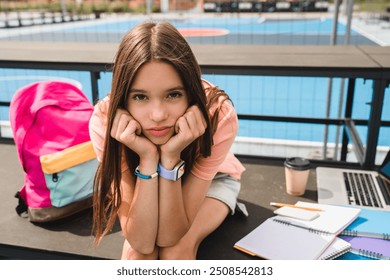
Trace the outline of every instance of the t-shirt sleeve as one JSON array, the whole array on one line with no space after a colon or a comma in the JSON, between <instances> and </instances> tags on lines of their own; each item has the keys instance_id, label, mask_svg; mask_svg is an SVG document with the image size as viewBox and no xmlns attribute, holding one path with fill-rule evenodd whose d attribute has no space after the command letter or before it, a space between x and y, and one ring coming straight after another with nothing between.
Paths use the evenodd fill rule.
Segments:
<instances>
[{"instance_id":1,"label":"t-shirt sleeve","mask_svg":"<svg viewBox=\"0 0 390 280\"><path fill-rule=\"evenodd\" d=\"M108 100L104 99L98 103L94 106L94 110L89 122L89 132L92 144L94 149L97 156L98 161L101 162L103 157L104 144L105 140L105 135L107 127L107 118L108 104Z\"/></svg>"},{"instance_id":2,"label":"t-shirt sleeve","mask_svg":"<svg viewBox=\"0 0 390 280\"><path fill-rule=\"evenodd\" d=\"M210 180L214 178L215 174L223 169L221 166L224 162L230 152L230 149L235 139L236 134L238 129L238 121L237 116L235 110L233 106L229 101L225 101L221 107L222 108L219 114L219 118L217 130L214 135L213 138L214 143L211 150L211 155L205 158L201 156L196 160L194 165L191 171L196 177L206 180Z\"/></svg>"},{"instance_id":3,"label":"t-shirt sleeve","mask_svg":"<svg viewBox=\"0 0 390 280\"><path fill-rule=\"evenodd\" d=\"M97 156L98 161L101 162L103 158L104 151L105 141L107 126L107 116L109 104L109 100L107 96L106 98L101 101L95 105L93 113L90 119L89 126L89 132L92 144L94 149ZM129 170L124 156L122 156L122 161L121 166L122 172Z\"/></svg>"}]
</instances>

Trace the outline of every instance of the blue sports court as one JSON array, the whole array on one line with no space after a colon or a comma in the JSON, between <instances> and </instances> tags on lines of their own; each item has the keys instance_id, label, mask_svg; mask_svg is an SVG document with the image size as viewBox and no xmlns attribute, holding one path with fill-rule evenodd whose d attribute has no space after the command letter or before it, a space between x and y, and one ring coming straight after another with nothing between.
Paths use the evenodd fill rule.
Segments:
<instances>
[{"instance_id":1,"label":"blue sports court","mask_svg":"<svg viewBox=\"0 0 390 280\"><path fill-rule=\"evenodd\" d=\"M260 16L241 17L237 15L215 17L209 16L180 18L176 17L167 19L183 32L190 44L208 44L311 45L329 45L333 22L331 18L295 19L265 19ZM228 92L238 112L244 114L278 115L302 117L324 117L326 110L328 78L246 76L204 75L205 78ZM38 29L31 28L31 32L14 32L0 36L0 40L35 40L51 42L56 41L108 42L117 43L128 29L146 19L142 16L134 17L87 21L82 23L48 26ZM10 101L15 90L35 80L56 79L67 80L79 85L89 97L91 92L89 72L61 71L27 69L0 69L1 101ZM238 136L258 138L322 142L324 129L322 125L244 121L240 121L240 128ZM372 82L358 79L356 83L353 118L367 119L370 107L366 104L371 101ZM346 86L342 88L342 79L333 79L330 117L337 118L339 102L346 90ZM99 83L100 99L110 91L111 72L102 73ZM376 43L352 29L351 34L351 44L375 45ZM379 146L390 146L390 129L386 128L380 131ZM382 119L390 120L389 94L386 94ZM346 30L345 24L338 22L338 43L342 45ZM8 108L0 108L0 120L8 120ZM329 142L334 142L336 127L329 127ZM364 128L359 128L363 136L366 132ZM168 20L165 18L153 18L153 20Z\"/></svg>"}]
</instances>

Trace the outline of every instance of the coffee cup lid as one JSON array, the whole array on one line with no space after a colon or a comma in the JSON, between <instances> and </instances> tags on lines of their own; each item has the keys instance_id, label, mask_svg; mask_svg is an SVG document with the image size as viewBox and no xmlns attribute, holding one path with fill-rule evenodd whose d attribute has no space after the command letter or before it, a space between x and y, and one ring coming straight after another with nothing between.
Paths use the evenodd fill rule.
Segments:
<instances>
[{"instance_id":1,"label":"coffee cup lid","mask_svg":"<svg viewBox=\"0 0 390 280\"><path fill-rule=\"evenodd\" d=\"M287 158L284 163L284 167L285 166L292 169L299 170L306 170L310 168L310 161L304 158L298 157L294 157L290 158Z\"/></svg>"}]
</instances>

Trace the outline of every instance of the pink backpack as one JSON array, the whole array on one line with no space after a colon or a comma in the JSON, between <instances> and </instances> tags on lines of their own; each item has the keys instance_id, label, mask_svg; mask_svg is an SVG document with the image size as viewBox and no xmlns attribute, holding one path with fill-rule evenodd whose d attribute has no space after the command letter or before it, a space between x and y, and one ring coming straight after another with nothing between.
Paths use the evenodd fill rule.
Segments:
<instances>
[{"instance_id":1,"label":"pink backpack","mask_svg":"<svg viewBox=\"0 0 390 280\"><path fill-rule=\"evenodd\" d=\"M10 110L10 121L18 156L25 174L25 184L15 196L20 200L16 210L19 215L27 212L31 222L45 222L57 220L74 214L91 206L92 188L93 180L98 164L90 140L88 125L94 107L79 88L69 83L56 81L44 81L30 84L18 90L11 101Z\"/></svg>"}]
</instances>

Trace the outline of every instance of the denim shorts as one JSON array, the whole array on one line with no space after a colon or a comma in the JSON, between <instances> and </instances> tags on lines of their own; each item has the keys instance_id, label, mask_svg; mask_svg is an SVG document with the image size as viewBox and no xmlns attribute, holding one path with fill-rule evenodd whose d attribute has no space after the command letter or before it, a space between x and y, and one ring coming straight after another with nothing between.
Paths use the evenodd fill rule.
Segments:
<instances>
[{"instance_id":1,"label":"denim shorts","mask_svg":"<svg viewBox=\"0 0 390 280\"><path fill-rule=\"evenodd\" d=\"M237 200L241 187L241 182L238 180L226 174L218 173L212 181L206 196L212 198L219 200L226 204L230 208L232 216L235 213L236 207L247 216L247 212L244 204L237 202Z\"/></svg>"}]
</instances>

